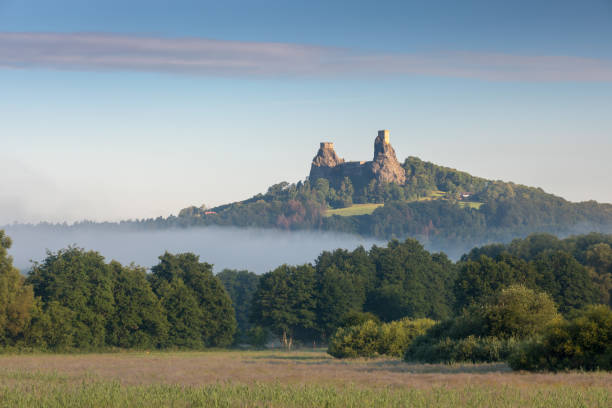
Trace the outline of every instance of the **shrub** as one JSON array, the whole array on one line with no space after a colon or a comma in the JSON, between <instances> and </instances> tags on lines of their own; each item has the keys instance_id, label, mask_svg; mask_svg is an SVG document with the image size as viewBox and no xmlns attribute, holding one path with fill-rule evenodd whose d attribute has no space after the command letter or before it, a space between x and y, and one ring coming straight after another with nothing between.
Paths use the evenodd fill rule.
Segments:
<instances>
[{"instance_id":1,"label":"shrub","mask_svg":"<svg viewBox=\"0 0 612 408\"><path fill-rule=\"evenodd\" d=\"M479 337L471 335L465 338L453 339L447 337L433 341L425 336L420 337L415 340L406 351L405 360L410 361L418 361L431 363L478 362L493 362L506 360L517 347L519 343L518 339L512 338L502 339L490 336L486 337Z\"/></svg>"},{"instance_id":2,"label":"shrub","mask_svg":"<svg viewBox=\"0 0 612 408\"><path fill-rule=\"evenodd\" d=\"M509 357L509 364L514 369L535 370L550 370L554 371L572 369L595 370L612 370L612 310L606 305L587 306L576 318L569 321L560 321L548 327L540 338L525 342Z\"/></svg>"},{"instance_id":3,"label":"shrub","mask_svg":"<svg viewBox=\"0 0 612 408\"><path fill-rule=\"evenodd\" d=\"M268 340L269 336L268 331L264 328L260 326L255 326L248 330L246 335L248 344L249 344L257 348L264 348Z\"/></svg>"},{"instance_id":4,"label":"shrub","mask_svg":"<svg viewBox=\"0 0 612 408\"><path fill-rule=\"evenodd\" d=\"M521 340L531 336L536 336L550 324L560 319L553 302L547 293L538 293L522 286L514 285L502 290L482 305L474 305L464 311L462 315L435 325L422 336L414 340L406 350L404 358L408 361L416 361L432 363L469 361L474 362L489 362L506 360L514 351Z\"/></svg>"},{"instance_id":5,"label":"shrub","mask_svg":"<svg viewBox=\"0 0 612 408\"><path fill-rule=\"evenodd\" d=\"M380 323L370 320L358 325L344 328L339 328L330 339L328 353L333 356L339 358L372 357L380 355L399 357L403 355L410 344L416 337L424 333L429 328L436 323L430 319L419 319L413 320L406 318L401 320L387 323Z\"/></svg>"}]
</instances>

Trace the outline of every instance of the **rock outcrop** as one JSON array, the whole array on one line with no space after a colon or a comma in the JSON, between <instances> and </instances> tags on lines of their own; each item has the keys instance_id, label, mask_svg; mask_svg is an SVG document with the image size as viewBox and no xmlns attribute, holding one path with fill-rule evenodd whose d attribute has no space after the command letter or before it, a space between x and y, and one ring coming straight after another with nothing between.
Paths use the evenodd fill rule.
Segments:
<instances>
[{"instance_id":1,"label":"rock outcrop","mask_svg":"<svg viewBox=\"0 0 612 408\"><path fill-rule=\"evenodd\" d=\"M406 181L406 174L405 170L398 161L394 150L389 141L389 134L388 130L379 131L374 144L374 157L371 166L376 179L381 182L404 184Z\"/></svg>"},{"instance_id":2,"label":"rock outcrop","mask_svg":"<svg viewBox=\"0 0 612 408\"><path fill-rule=\"evenodd\" d=\"M312 163L312 167L333 167L338 165L344 163L344 160L339 157L336 153L334 149L334 144L330 142L323 142L320 144L320 148Z\"/></svg>"},{"instance_id":3,"label":"rock outcrop","mask_svg":"<svg viewBox=\"0 0 612 408\"><path fill-rule=\"evenodd\" d=\"M359 187L367 185L372 180L388 183L404 184L406 180L405 171L397 160L395 152L389 141L389 130L380 130L375 140L374 147L374 157L372 161L346 162L336 154L333 144L328 142L321 143L320 148L312 163L309 179L313 182L320 178L328 179L333 187L338 188L345 177L350 179L354 186Z\"/></svg>"}]
</instances>

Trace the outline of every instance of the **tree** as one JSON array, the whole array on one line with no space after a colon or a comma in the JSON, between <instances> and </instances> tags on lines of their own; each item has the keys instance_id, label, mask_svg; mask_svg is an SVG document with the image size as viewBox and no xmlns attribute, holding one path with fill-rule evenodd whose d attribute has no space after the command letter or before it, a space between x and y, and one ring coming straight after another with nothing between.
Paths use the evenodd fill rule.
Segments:
<instances>
[{"instance_id":1,"label":"tree","mask_svg":"<svg viewBox=\"0 0 612 408\"><path fill-rule=\"evenodd\" d=\"M508 338L512 337L521 338L532 336L540 332L550 323L560 319L556 306L550 296L544 292L536 292L521 285L513 285L502 290L487 304L475 311L475 314L480 314L483 322L483 329L487 335L502 338Z\"/></svg>"},{"instance_id":2,"label":"tree","mask_svg":"<svg viewBox=\"0 0 612 408\"><path fill-rule=\"evenodd\" d=\"M166 344L168 332L168 323L165 311L160 301L153 292L147 279L146 272L143 268L132 265L124 266L113 260L109 265L113 275L113 290L115 302L114 314L107 323L108 343L115 346L126 348L153 348L162 346Z\"/></svg>"},{"instance_id":3,"label":"tree","mask_svg":"<svg viewBox=\"0 0 612 408\"><path fill-rule=\"evenodd\" d=\"M527 342L512 355L509 360L510 366L514 369L539 370L551 370L555 371L572 369L593 370L612 370L612 310L606 305L591 305L580 311L574 319L567 321L560 321L546 329L542 337Z\"/></svg>"},{"instance_id":4,"label":"tree","mask_svg":"<svg viewBox=\"0 0 612 408\"><path fill-rule=\"evenodd\" d=\"M481 255L479 259L474 261L470 260L461 264L457 279L454 285L454 292L456 300L455 308L459 311L475 303L481 303L503 288L513 284L523 284L529 287L535 287L533 281L536 273L533 267L525 261L512 256L507 253L501 253L495 260L485 255Z\"/></svg>"},{"instance_id":5,"label":"tree","mask_svg":"<svg viewBox=\"0 0 612 408\"><path fill-rule=\"evenodd\" d=\"M582 265L570 254L564 251L556 251L554 252L546 252L534 259L534 265L538 273L536 279L537 286L550 294L559 307L560 312L566 314L574 310L580 309L587 305L595 303L599 300L599 296L586 267Z\"/></svg>"},{"instance_id":6,"label":"tree","mask_svg":"<svg viewBox=\"0 0 612 408\"><path fill-rule=\"evenodd\" d=\"M9 237L5 235L4 231L0 229L0 346L10 344L14 344L23 337L24 331L30 322L32 310L34 305L34 297L32 287L24 283L24 279L19 272L12 264L12 259L7 252L12 243Z\"/></svg>"},{"instance_id":7,"label":"tree","mask_svg":"<svg viewBox=\"0 0 612 408\"><path fill-rule=\"evenodd\" d=\"M418 318L423 317L442 319L450 316L453 297L452 288L455 272L453 265L444 254L429 254L417 240L407 239L401 243L396 240L390 241L386 248L374 246L369 253L376 272L376 282L375 287L368 295L364 310L373 312L385 321L397 320L404 317Z\"/></svg>"},{"instance_id":8,"label":"tree","mask_svg":"<svg viewBox=\"0 0 612 408\"><path fill-rule=\"evenodd\" d=\"M538 336L551 325L560 320L553 302L548 294L534 291L523 286L514 285L503 289L479 303L472 304L458 316L439 323L429 329L425 335L414 340L407 349L405 359L409 361L418 361L431 363L461 361L481 362L502 361L515 351L523 339Z\"/></svg>"},{"instance_id":9,"label":"tree","mask_svg":"<svg viewBox=\"0 0 612 408\"><path fill-rule=\"evenodd\" d=\"M594 273L590 274L594 283L597 287L600 295L600 302L612 306L612 248L608 243L600 242L589 247L585 254L585 264L593 268Z\"/></svg>"},{"instance_id":10,"label":"tree","mask_svg":"<svg viewBox=\"0 0 612 408\"><path fill-rule=\"evenodd\" d=\"M104 259L99 253L74 247L70 247L54 253L48 252L42 263L36 263L27 278L27 282L33 286L34 293L43 303L43 312L53 311L54 316L70 317L69 324L51 317L45 321L57 321L70 333L60 337L71 340L71 344L60 344L60 346L70 348L93 349L105 346L107 333L106 328L108 321L114 313L113 280L109 266L105 264ZM53 307L48 309L52 303Z\"/></svg>"},{"instance_id":11,"label":"tree","mask_svg":"<svg viewBox=\"0 0 612 408\"><path fill-rule=\"evenodd\" d=\"M222 282L232 301L235 312L237 324L237 329L235 342L248 341L247 333L253 326L249 319L253 296L257 289L259 281L259 276L253 272L225 269L216 275ZM261 335L258 339L264 338Z\"/></svg>"},{"instance_id":12,"label":"tree","mask_svg":"<svg viewBox=\"0 0 612 408\"><path fill-rule=\"evenodd\" d=\"M366 295L364 278L360 275L354 274L349 271L342 271L333 265L317 272L317 280L315 292L316 300L316 304L317 326L321 332L322 338L327 339L338 328L343 317L349 312L362 310Z\"/></svg>"},{"instance_id":13,"label":"tree","mask_svg":"<svg viewBox=\"0 0 612 408\"><path fill-rule=\"evenodd\" d=\"M268 328L275 334L279 336L285 347L290 348L295 339L306 341L314 339L316 335L316 300L314 295L315 283L315 270L311 265L291 266L285 264L263 275L260 279L259 285L253 298L252 315L252 322Z\"/></svg>"},{"instance_id":14,"label":"tree","mask_svg":"<svg viewBox=\"0 0 612 408\"><path fill-rule=\"evenodd\" d=\"M231 344L236 328L235 314L230 298L219 279L212 274L212 265L200 262L198 256L192 253L186 253L174 255L167 252L159 257L160 262L152 268L152 274L148 276L153 290L159 297L167 313L168 321L170 325L169 342L180 346L197 347L203 346L210 347L214 346L221 347Z\"/></svg>"}]
</instances>

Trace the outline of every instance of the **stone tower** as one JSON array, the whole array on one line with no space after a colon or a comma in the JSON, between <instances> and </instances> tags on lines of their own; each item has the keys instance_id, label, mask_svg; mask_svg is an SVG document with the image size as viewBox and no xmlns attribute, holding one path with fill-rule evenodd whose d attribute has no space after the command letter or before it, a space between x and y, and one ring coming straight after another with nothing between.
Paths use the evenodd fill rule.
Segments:
<instances>
[{"instance_id":1,"label":"stone tower","mask_svg":"<svg viewBox=\"0 0 612 408\"><path fill-rule=\"evenodd\" d=\"M380 130L375 140L374 147L374 156L371 166L376 179L382 182L402 184L406 183L406 178L405 171L398 161L394 150L389 141L389 130Z\"/></svg>"}]
</instances>

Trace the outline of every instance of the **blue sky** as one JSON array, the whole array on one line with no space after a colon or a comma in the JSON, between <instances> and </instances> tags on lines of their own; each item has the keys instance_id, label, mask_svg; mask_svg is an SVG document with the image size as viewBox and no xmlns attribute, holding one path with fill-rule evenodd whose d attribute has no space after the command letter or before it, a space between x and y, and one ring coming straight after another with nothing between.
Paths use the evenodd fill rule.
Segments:
<instances>
[{"instance_id":1,"label":"blue sky","mask_svg":"<svg viewBox=\"0 0 612 408\"><path fill-rule=\"evenodd\" d=\"M409 154L485 177L535 185L574 201L593 199L612 203L612 40L612 2L608 0L576 2L553 1L309 2L265 1L109 1L99 2L0 0L0 149L0 224L15 221L113 220L169 215L188 205L215 205L252 196L278 181L304 179L321 140L335 141L337 152L346 159L369 160L377 129L388 128L400 161Z\"/></svg>"}]
</instances>

